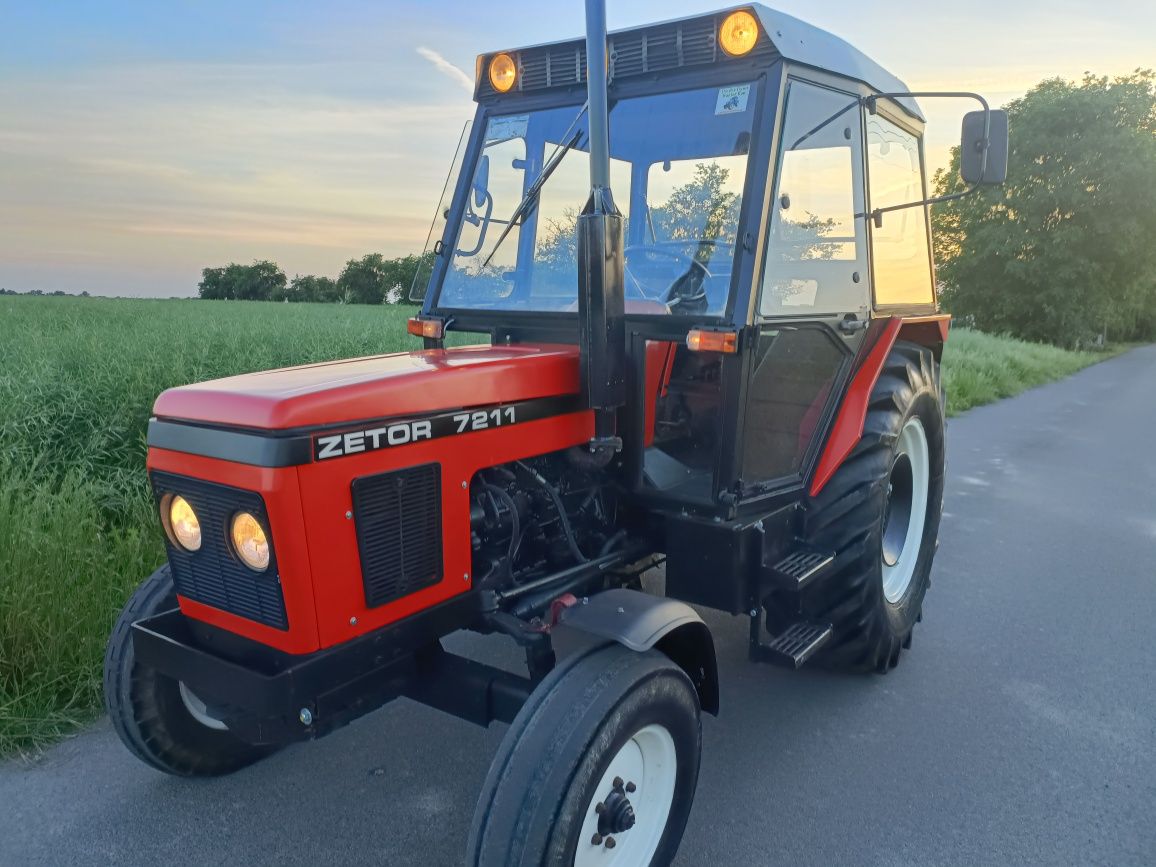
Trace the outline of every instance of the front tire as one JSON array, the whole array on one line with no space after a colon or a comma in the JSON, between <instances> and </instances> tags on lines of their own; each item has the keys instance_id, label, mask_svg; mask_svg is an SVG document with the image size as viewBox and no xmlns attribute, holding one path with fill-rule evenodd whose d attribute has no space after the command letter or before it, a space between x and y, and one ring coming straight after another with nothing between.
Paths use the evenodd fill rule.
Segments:
<instances>
[{"instance_id":1,"label":"front tire","mask_svg":"<svg viewBox=\"0 0 1156 867\"><path fill-rule=\"evenodd\" d=\"M214 716L210 707L183 684L135 660L131 629L133 622L177 607L176 593L167 563L150 576L131 596L118 618L107 647L104 665L105 703L113 728L127 748L140 760L160 771L184 777L209 777L231 773L268 755L272 748L245 743L229 732L226 725Z\"/></svg>"},{"instance_id":2,"label":"front tire","mask_svg":"<svg viewBox=\"0 0 1156 867\"><path fill-rule=\"evenodd\" d=\"M640 867L669 864L677 851L692 804L698 776L701 747L700 710L697 693L685 672L658 651L638 653L613 643L568 658L537 687L510 727L487 776L471 826L467 862L474 867L506 867L552 865Z\"/></svg>"},{"instance_id":3,"label":"front tire","mask_svg":"<svg viewBox=\"0 0 1156 867\"><path fill-rule=\"evenodd\" d=\"M943 396L938 363L928 348L903 341L896 343L873 390L861 440L819 495L808 502L805 517L806 537L814 547L836 553L836 567L803 595L803 609L810 618L834 624L835 637L819 658L826 666L845 670L886 672L897 664L902 650L911 644L912 631L921 614L935 552L942 509L945 457Z\"/></svg>"}]
</instances>

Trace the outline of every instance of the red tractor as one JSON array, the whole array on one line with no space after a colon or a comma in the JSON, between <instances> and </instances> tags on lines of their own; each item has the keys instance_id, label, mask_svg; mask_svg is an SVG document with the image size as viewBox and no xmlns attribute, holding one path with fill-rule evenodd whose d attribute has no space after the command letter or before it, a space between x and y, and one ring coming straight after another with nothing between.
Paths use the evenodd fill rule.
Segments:
<instances>
[{"instance_id":1,"label":"red tractor","mask_svg":"<svg viewBox=\"0 0 1156 867\"><path fill-rule=\"evenodd\" d=\"M115 729L132 753L159 770L187 777L231 773L292 742L317 738L402 695L479 724L510 723L481 795L467 846L469 864L668 864L691 808L700 762L700 712L720 712L713 636L690 603L749 618L751 659L796 668L811 660L855 672L887 672L911 643L935 554L944 480L944 396L938 367L949 319L937 312L919 106L904 84L843 41L783 14L753 5L606 35L603 4L589 2L587 38L479 56L475 120L464 142L417 286L425 305L409 326L425 349L231 377L165 391L150 422L148 469L167 539L168 561L131 597L112 634L104 667L107 705ZM971 186L1001 182L1007 164L1007 118L983 104L963 120L962 175ZM446 651L440 639L462 629L507 636L525 650L526 677ZM485 345L445 348L449 330L488 335ZM665 563L664 595L643 591L642 575Z\"/></svg>"}]
</instances>

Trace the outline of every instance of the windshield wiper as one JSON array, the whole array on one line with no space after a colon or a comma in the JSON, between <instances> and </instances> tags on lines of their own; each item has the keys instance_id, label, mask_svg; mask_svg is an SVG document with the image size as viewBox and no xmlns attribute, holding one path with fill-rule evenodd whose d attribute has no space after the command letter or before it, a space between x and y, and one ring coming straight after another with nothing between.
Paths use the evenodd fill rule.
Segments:
<instances>
[{"instance_id":1,"label":"windshield wiper","mask_svg":"<svg viewBox=\"0 0 1156 867\"><path fill-rule=\"evenodd\" d=\"M556 146L553 153L506 222L506 225L490 253L482 264L483 268L487 266L515 225L519 225L535 204L540 190L567 154L578 142L582 136L582 130L577 128L579 122L588 109L588 102L582 107L567 131L563 136L564 142Z\"/></svg>"}]
</instances>

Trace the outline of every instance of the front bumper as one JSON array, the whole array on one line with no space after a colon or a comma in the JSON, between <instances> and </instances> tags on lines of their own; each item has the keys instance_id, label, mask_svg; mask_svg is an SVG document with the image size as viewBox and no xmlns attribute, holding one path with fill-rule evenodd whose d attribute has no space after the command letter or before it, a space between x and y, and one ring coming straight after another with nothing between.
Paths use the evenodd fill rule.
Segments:
<instances>
[{"instance_id":1,"label":"front bumper","mask_svg":"<svg viewBox=\"0 0 1156 867\"><path fill-rule=\"evenodd\" d=\"M133 623L133 641L137 662L185 684L241 739L254 744L281 744L320 737L403 695L483 725L495 719L511 720L533 685L526 679L444 652L438 639L468 624L476 612L476 600L470 594L436 606L399 622L331 648L303 656L290 655L187 618L176 609Z\"/></svg>"}]
</instances>

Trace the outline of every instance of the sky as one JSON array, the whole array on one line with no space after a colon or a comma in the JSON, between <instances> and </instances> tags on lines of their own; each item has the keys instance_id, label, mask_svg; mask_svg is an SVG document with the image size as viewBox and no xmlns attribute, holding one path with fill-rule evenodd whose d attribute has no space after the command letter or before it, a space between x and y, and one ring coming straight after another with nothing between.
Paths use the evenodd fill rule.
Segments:
<instances>
[{"instance_id":1,"label":"sky","mask_svg":"<svg viewBox=\"0 0 1156 867\"><path fill-rule=\"evenodd\" d=\"M582 36L584 24L582 0L559 2L453 0L437 3L408 0L171 0L144 2L124 0L0 0L0 288L139 296L194 295L202 267L272 258L289 274L337 274L347 260L373 251L393 256L420 251L465 122L473 116L472 85L477 53ZM1001 105L1047 77L1079 78L1086 71L1110 75L1156 65L1156 8L1139 0L1013 0L931 4L782 0L774 6L845 38L918 90L975 89ZM720 9L706 0L607 0L611 30ZM957 138L961 105L925 103L929 161L940 164Z\"/></svg>"}]
</instances>

